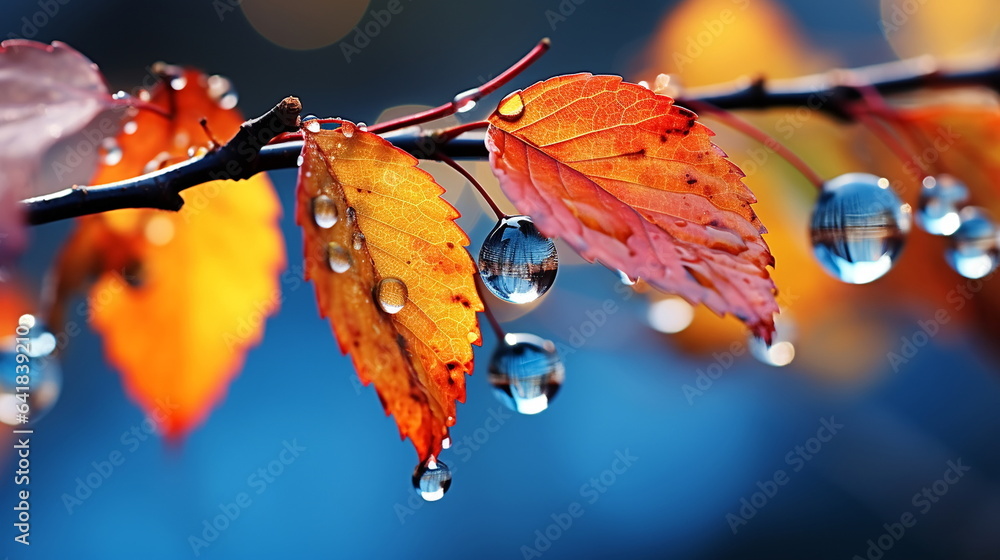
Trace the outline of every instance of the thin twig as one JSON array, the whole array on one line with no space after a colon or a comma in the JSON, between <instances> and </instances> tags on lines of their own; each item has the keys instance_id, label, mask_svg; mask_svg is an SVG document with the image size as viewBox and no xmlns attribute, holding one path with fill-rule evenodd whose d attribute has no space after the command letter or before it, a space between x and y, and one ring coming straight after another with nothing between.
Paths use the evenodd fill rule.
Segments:
<instances>
[{"instance_id":1,"label":"thin twig","mask_svg":"<svg viewBox=\"0 0 1000 560\"><path fill-rule=\"evenodd\" d=\"M844 71L840 70L793 79L742 81L713 87L689 90L677 100L679 105L701 102L726 110L804 107L850 121L854 119L850 107L861 98L858 85L870 86L882 96L931 88L978 86L1000 91L1000 65L993 61L951 69L940 68L932 58L926 57ZM154 173L107 185L74 188L23 201L27 223L39 224L122 208L158 208L177 211L183 202L178 193L187 188L216 179L244 179L262 171L295 167L302 145L301 140L261 147L257 138L238 135L220 149ZM396 145L419 158L426 158L439 151L454 159L486 159L488 154L481 135L467 134L444 141L433 133L408 128L384 135ZM250 157L233 150L238 139L253 142ZM274 132L268 140L297 130L287 126ZM274 113L273 109L258 121ZM228 168L235 165L236 173Z\"/></svg>"}]
</instances>

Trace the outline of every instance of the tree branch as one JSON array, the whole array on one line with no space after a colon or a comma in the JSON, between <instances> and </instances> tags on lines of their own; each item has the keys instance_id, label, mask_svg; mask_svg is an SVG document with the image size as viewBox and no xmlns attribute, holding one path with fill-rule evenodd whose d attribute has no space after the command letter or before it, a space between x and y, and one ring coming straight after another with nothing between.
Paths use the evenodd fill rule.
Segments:
<instances>
[{"instance_id":1,"label":"tree branch","mask_svg":"<svg viewBox=\"0 0 1000 560\"><path fill-rule=\"evenodd\" d=\"M259 118L244 123L235 137L217 150L150 174L106 185L77 187L22 201L28 224L40 224L117 209L130 208L153 208L177 211L183 204L180 191L205 182L222 179L246 179L262 171L296 167L302 141L265 145L279 134L298 131L301 103L290 96ZM934 58L925 57L847 70L839 70L791 79L775 80L746 80L687 91L677 100L678 104L709 104L722 109L732 110L804 107L844 120L853 120L849 106L863 97L858 87L870 87L885 95L916 91L921 89L978 86L1000 91L1000 65L992 62L942 70ZM453 159L484 159L488 156L481 132L467 133L451 139L413 127L385 134L387 140L418 158L429 159L438 151Z\"/></svg>"}]
</instances>

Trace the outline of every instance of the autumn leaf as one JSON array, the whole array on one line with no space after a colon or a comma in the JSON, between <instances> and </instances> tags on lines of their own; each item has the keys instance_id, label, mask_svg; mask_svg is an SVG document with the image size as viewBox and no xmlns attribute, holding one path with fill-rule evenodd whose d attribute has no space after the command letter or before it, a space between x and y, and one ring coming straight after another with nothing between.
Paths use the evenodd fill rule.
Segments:
<instances>
[{"instance_id":1,"label":"autumn leaf","mask_svg":"<svg viewBox=\"0 0 1000 560\"><path fill-rule=\"evenodd\" d=\"M56 42L50 45L28 40L17 39L0 42L0 234L4 235L0 248L0 256L23 244L17 200L53 191L88 179L97 165L97 146L106 136L116 134L120 125L122 106L113 100L98 68L84 56L64 43Z\"/></svg>"},{"instance_id":2,"label":"autumn leaf","mask_svg":"<svg viewBox=\"0 0 1000 560\"><path fill-rule=\"evenodd\" d=\"M443 190L428 173L416 167L417 160L376 135L344 122L339 129L314 132L306 129L297 192L297 220L304 230L306 273L314 283L321 315L329 318L342 352L350 354L362 383L373 383L387 413L394 416L402 438L410 437L421 460L438 454L456 415L455 401L465 402L465 375L473 370L472 344L482 343L475 313L484 309L474 286L474 264L464 247L470 242L454 221L460 214L440 197Z\"/></svg>"},{"instance_id":3,"label":"autumn leaf","mask_svg":"<svg viewBox=\"0 0 1000 560\"><path fill-rule=\"evenodd\" d=\"M757 335L769 340L774 326L775 288L766 268L774 262L761 234L766 231L750 207L757 200L741 181L742 173L710 139L713 132L698 122L695 113L674 104L672 99L616 77L578 74L549 79L506 97L491 116L487 139L490 161L504 191L521 212L531 215L542 234L561 237L585 258L642 278L657 289L680 295L692 303L703 303L718 314L730 313L741 319Z\"/></svg>"},{"instance_id":4,"label":"autumn leaf","mask_svg":"<svg viewBox=\"0 0 1000 560\"><path fill-rule=\"evenodd\" d=\"M102 335L108 360L121 371L128 392L148 414L158 419L168 437L180 437L201 422L223 395L229 383L241 367L247 350L261 340L264 320L277 309L280 299L278 275L285 265L283 242L277 223L281 208L267 176L259 174L246 181L212 181L180 193L186 205L178 213L143 209L115 211L83 218L59 258L60 297L63 302L84 277L97 272L98 277L90 291L87 309L92 326ZM99 184L134 177L188 157L189 149L206 149L211 142L199 121L204 117L213 134L224 139L234 135L243 119L236 110L219 104L227 104L228 82L223 78L172 67L159 68L167 77L151 90L148 102L170 114L168 118L151 111L139 111L117 139L122 159L107 158L92 182Z\"/></svg>"}]
</instances>

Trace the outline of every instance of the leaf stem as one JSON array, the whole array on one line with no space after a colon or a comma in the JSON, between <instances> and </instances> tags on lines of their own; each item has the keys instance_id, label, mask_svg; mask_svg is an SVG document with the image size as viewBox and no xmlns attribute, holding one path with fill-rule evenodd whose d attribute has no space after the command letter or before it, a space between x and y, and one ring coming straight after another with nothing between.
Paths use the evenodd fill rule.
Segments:
<instances>
[{"instance_id":1,"label":"leaf stem","mask_svg":"<svg viewBox=\"0 0 1000 560\"><path fill-rule=\"evenodd\" d=\"M476 189L493 211L498 219L502 218L506 215L499 207L485 189L470 172L454 160L443 153L436 152L433 157L455 170L468 180Z\"/></svg>"},{"instance_id":2,"label":"leaf stem","mask_svg":"<svg viewBox=\"0 0 1000 560\"><path fill-rule=\"evenodd\" d=\"M687 100L686 105L698 112L708 113L729 127L768 147L798 170L802 175L819 189L823 187L824 181L821 176L791 150L768 134L747 121L726 110L705 102L694 100Z\"/></svg>"},{"instance_id":3,"label":"leaf stem","mask_svg":"<svg viewBox=\"0 0 1000 560\"><path fill-rule=\"evenodd\" d=\"M369 127L367 131L379 134L425 123L455 114L469 108L481 99L507 83L540 58L551 47L551 41L547 38L543 38L534 48L517 62L499 75L481 86L457 94L452 101L431 109L381 123Z\"/></svg>"}]
</instances>

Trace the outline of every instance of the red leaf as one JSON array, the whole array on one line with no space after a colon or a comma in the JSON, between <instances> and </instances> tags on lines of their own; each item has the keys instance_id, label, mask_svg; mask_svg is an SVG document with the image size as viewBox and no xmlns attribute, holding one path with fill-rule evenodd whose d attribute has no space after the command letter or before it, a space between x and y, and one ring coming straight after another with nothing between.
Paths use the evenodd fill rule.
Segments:
<instances>
[{"instance_id":1,"label":"red leaf","mask_svg":"<svg viewBox=\"0 0 1000 560\"><path fill-rule=\"evenodd\" d=\"M550 79L508 96L491 116L487 139L491 163L505 193L522 213L530 214L544 235L561 237L588 261L596 261L644 280L660 290L678 294L692 303L703 303L718 314L731 313L743 321L757 335L769 340L774 328L773 316L778 310L774 286L767 269L774 261L761 235L766 231L749 205L757 201L742 181L743 174L710 139L714 133L697 121L695 113L675 105L672 99L616 77L579 74Z\"/></svg>"}]
</instances>

